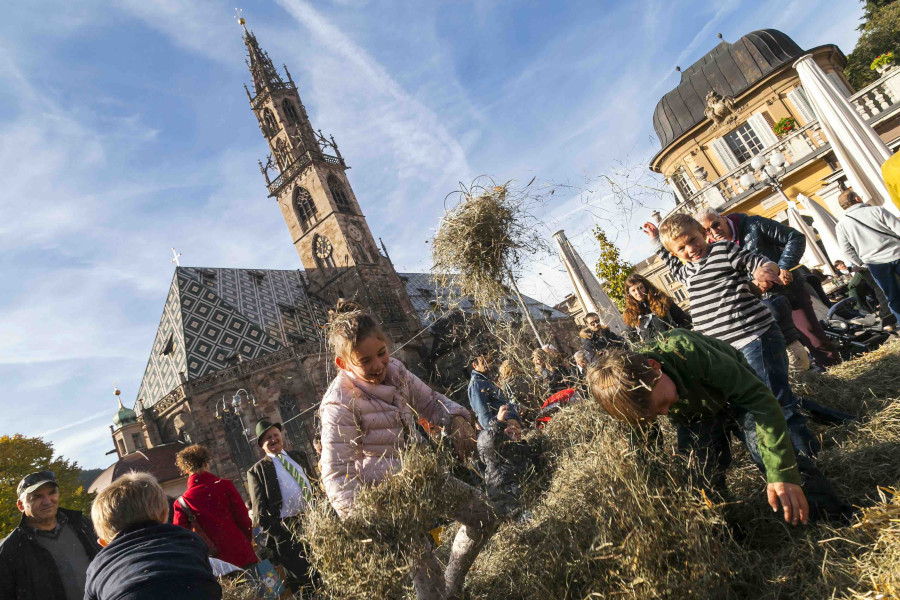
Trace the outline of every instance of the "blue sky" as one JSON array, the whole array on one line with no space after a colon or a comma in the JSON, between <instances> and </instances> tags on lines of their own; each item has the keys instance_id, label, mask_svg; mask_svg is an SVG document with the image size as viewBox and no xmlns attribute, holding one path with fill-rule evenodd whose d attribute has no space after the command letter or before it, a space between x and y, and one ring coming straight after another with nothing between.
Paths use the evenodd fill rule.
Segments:
<instances>
[{"instance_id":1,"label":"blue sky","mask_svg":"<svg viewBox=\"0 0 900 600\"><path fill-rule=\"evenodd\" d=\"M85 467L108 466L114 382L133 403L172 276L170 247L177 247L185 266L295 268L300 265L278 210L267 196L256 161L268 153L241 86L249 80L233 4L207 0L11 0L0 21L0 158L5 178L0 200L0 389L5 390L0 434L42 435ZM649 253L637 228L652 208L667 209L672 198L620 215L595 180L618 165L640 165L658 149L650 118L657 100L678 82L674 65L688 66L717 43L716 32L731 41L754 29L773 27L787 32L804 48L834 42L848 53L856 42L860 5L856 0L768 0L584 2L295 0L241 2L248 24L277 65L287 63L315 126L334 135L351 169L348 175L375 235L383 238L399 271L429 269L428 247L448 193L481 174L524 182L531 179L564 186L538 211L547 235L562 227L589 265L597 258L589 231L600 219L633 262ZM523 274L522 291L550 303L570 291L556 256L535 257Z\"/></svg>"}]
</instances>

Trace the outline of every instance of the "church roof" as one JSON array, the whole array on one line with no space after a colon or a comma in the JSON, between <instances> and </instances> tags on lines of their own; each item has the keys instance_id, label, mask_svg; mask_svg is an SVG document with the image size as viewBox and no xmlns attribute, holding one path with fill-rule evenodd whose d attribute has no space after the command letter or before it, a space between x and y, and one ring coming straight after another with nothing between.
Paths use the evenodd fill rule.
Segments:
<instances>
[{"instance_id":1,"label":"church roof","mask_svg":"<svg viewBox=\"0 0 900 600\"><path fill-rule=\"evenodd\" d=\"M775 29L764 29L749 33L733 43L722 42L688 68L681 72L681 81L677 87L663 96L654 110L653 123L663 149L705 119L706 97L711 90L725 97L736 97L773 72L800 57L804 52L789 36Z\"/></svg>"},{"instance_id":2,"label":"church roof","mask_svg":"<svg viewBox=\"0 0 900 600\"><path fill-rule=\"evenodd\" d=\"M228 367L241 357L248 360L277 351L291 344L319 340L322 325L327 321L327 310L323 300L307 295L304 272L295 270L224 269L177 267L138 395L149 408L181 383L180 372L189 381Z\"/></svg>"},{"instance_id":3,"label":"church roof","mask_svg":"<svg viewBox=\"0 0 900 600\"><path fill-rule=\"evenodd\" d=\"M88 492L93 493L98 493L107 487L120 476L131 471L136 471L150 473L161 483L182 477L184 476L175 465L175 457L178 452L186 447L182 442L176 442L136 451L123 457L103 471L90 486Z\"/></svg>"},{"instance_id":4,"label":"church roof","mask_svg":"<svg viewBox=\"0 0 900 600\"><path fill-rule=\"evenodd\" d=\"M459 290L453 287L441 289L437 284L432 273L397 273L405 283L407 293L424 327L436 321L446 309L457 306L465 312L473 311L473 304L468 298L462 298ZM522 296L533 319L538 321L569 318L567 314L527 296ZM516 298L511 295L506 299L507 313L521 314L521 308Z\"/></svg>"}]
</instances>

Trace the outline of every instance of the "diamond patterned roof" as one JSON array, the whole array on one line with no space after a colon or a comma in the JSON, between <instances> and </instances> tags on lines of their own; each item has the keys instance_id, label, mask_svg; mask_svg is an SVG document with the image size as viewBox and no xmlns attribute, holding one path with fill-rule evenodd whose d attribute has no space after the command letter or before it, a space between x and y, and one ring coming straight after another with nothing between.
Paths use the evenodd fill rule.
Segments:
<instances>
[{"instance_id":1,"label":"diamond patterned roof","mask_svg":"<svg viewBox=\"0 0 900 600\"><path fill-rule=\"evenodd\" d=\"M199 378L230 366L238 355L248 360L279 350L290 344L320 340L321 327L327 320L327 309L321 301L306 295L302 271L289 270L215 269L178 267L172 282L165 307L138 395L149 408L180 384L179 373L184 373L188 381Z\"/></svg>"}]
</instances>

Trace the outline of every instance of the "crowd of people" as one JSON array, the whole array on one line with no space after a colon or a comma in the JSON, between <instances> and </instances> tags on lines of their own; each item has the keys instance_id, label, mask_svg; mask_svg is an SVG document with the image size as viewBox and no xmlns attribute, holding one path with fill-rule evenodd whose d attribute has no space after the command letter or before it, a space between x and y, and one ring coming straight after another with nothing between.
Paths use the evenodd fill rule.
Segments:
<instances>
[{"instance_id":1,"label":"crowd of people","mask_svg":"<svg viewBox=\"0 0 900 600\"><path fill-rule=\"evenodd\" d=\"M462 462L473 458L482 478L479 486L447 474L445 486L454 503L444 516L459 523L445 568L435 555L436 541L425 529L408 573L421 600L463 598L466 574L501 521L530 518L519 502L524 479L539 466L535 446L523 440L523 429L551 418L535 412L534 393L518 384L515 366L508 360L495 368L495 348L472 348L467 408L432 389L391 354L389 340L377 320L354 303L341 301L332 313L328 331L337 373L320 402L317 458L287 447L280 423L262 420L256 426L256 441L264 456L246 474L250 511L232 482L210 473L211 453L197 444L180 451L176 464L188 476L187 489L171 506L155 479L144 473L124 474L96 496L89 517L60 507L59 485L50 471L28 474L17 487L21 524L0 544L0 600L218 599L222 594L217 576L231 572L266 578L259 556L263 547L283 570L285 586L294 592L318 587L321 581L298 534L306 511L318 496L329 503L338 519L352 515L359 490L389 480L401 467L402 452L411 444L430 443L423 422L449 442ZM651 432L658 417L665 414L676 428L678 451L694 456L693 481L710 497L731 499L725 475L732 459L730 439L737 435L765 479L768 504L793 525L821 519L849 520L854 512L815 465L819 444L807 427L807 412L837 421L853 418L795 395L788 370L809 368L811 360L823 370L840 360L815 314L807 271L799 263L808 241L799 231L762 217L704 211L695 217L673 214L660 225L643 225L658 254L689 293L689 313L640 274L627 279L624 320L632 332L620 336L604 326L599 315L590 312L577 338L581 349L569 360L551 344L533 350L532 362L541 400L581 401L575 410L600 410L642 432ZM900 318L900 222L885 210L865 205L849 190L839 200L847 212L838 223L838 236L846 255L837 265L858 308L871 310L874 302Z\"/></svg>"}]
</instances>

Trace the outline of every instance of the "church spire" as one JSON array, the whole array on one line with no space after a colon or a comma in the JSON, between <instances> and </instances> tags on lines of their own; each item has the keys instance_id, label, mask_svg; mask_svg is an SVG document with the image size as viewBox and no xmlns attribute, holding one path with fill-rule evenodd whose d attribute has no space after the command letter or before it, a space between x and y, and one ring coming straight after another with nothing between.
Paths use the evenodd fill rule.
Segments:
<instances>
[{"instance_id":1,"label":"church spire","mask_svg":"<svg viewBox=\"0 0 900 600\"><path fill-rule=\"evenodd\" d=\"M280 90L292 88L294 84L285 84L267 53L260 49L258 42L253 32L247 29L243 17L239 21L244 30L243 38L248 54L246 63L251 73L255 95L259 96L265 92L271 93Z\"/></svg>"}]
</instances>

